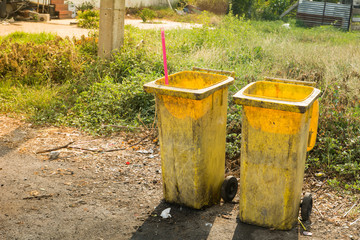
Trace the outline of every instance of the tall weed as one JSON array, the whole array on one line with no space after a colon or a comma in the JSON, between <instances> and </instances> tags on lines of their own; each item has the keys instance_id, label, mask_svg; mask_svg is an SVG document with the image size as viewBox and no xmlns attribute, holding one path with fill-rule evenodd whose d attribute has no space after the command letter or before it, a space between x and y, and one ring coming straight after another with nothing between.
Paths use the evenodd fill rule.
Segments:
<instances>
[{"instance_id":1,"label":"tall weed","mask_svg":"<svg viewBox=\"0 0 360 240\"><path fill-rule=\"evenodd\" d=\"M74 77L81 67L74 44L69 40L65 40L59 37L48 35L39 35L45 37L40 41L36 42L27 41L29 35L25 35L16 33L3 39L0 44L0 76L4 79L11 80L14 84L31 85L61 84ZM24 36L26 40L20 40Z\"/></svg>"}]
</instances>

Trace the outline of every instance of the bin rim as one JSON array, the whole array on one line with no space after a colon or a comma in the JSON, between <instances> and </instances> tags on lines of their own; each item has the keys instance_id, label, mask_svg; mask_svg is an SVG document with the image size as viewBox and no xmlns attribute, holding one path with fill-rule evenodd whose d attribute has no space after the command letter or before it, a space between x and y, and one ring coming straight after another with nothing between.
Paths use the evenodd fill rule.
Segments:
<instances>
[{"instance_id":1,"label":"bin rim","mask_svg":"<svg viewBox=\"0 0 360 240\"><path fill-rule=\"evenodd\" d=\"M222 81L201 89L189 89L185 88L173 87L166 85L162 85L155 83L163 78L157 79L153 81L146 83L143 87L145 92L158 94L185 98L195 100L200 100L205 98L209 96L218 90L226 87L234 83L234 79L235 78L219 74L207 73L192 71L183 71L170 75L169 77L179 73L194 72L206 75L213 75L217 76L226 77L226 79Z\"/></svg>"},{"instance_id":2,"label":"bin rim","mask_svg":"<svg viewBox=\"0 0 360 240\"><path fill-rule=\"evenodd\" d=\"M265 82L263 81L258 81L250 83L243 88L234 95L233 98L234 103L241 105L272 109L292 112L305 113L309 109L319 96L321 92L318 88L310 87L314 90L304 99L298 101L294 100L289 101L285 100L279 100L271 98L251 96L244 93L248 88L255 84L259 82ZM285 84L293 85L299 88L299 85L287 83L280 83Z\"/></svg>"}]
</instances>

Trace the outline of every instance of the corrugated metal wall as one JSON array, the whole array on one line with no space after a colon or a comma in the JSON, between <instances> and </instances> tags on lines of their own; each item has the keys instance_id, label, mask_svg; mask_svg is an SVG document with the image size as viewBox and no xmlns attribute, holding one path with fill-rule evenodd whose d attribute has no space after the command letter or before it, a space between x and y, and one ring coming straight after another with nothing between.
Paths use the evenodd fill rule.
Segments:
<instances>
[{"instance_id":1,"label":"corrugated metal wall","mask_svg":"<svg viewBox=\"0 0 360 240\"><path fill-rule=\"evenodd\" d=\"M322 2L304 1L299 3L297 14L297 18L303 21L306 25L310 26L327 25L333 25L343 28L341 29L349 30L349 24L351 12L351 4L339 4Z\"/></svg>"}]
</instances>

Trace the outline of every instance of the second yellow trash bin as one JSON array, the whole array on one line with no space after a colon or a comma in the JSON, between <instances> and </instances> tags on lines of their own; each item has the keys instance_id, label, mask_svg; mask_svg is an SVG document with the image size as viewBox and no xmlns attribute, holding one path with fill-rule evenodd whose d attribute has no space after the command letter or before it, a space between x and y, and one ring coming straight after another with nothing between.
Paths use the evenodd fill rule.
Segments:
<instances>
[{"instance_id":1,"label":"second yellow trash bin","mask_svg":"<svg viewBox=\"0 0 360 240\"><path fill-rule=\"evenodd\" d=\"M220 189L224 180L226 124L228 86L233 83L234 79L223 75L192 71L184 71L169 76L169 85L165 85L164 77L144 85L144 90L155 94L156 105L158 120L163 186L164 197L166 201L180 204L197 209L219 203L220 199Z\"/></svg>"},{"instance_id":2,"label":"second yellow trash bin","mask_svg":"<svg viewBox=\"0 0 360 240\"><path fill-rule=\"evenodd\" d=\"M242 125L242 135L241 152L239 215L240 221L251 224L283 230L291 229L297 220L300 204L306 156L306 151L312 148L315 142L318 113L318 97L321 91L313 87L301 85L297 82L285 81L257 81L248 85L234 95L234 102L243 106Z\"/></svg>"}]
</instances>

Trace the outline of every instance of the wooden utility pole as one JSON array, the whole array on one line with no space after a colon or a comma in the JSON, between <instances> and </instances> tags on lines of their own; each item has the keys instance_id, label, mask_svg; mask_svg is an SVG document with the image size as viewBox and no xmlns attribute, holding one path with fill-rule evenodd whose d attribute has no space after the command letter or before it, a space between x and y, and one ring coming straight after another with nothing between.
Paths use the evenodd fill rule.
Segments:
<instances>
[{"instance_id":1,"label":"wooden utility pole","mask_svg":"<svg viewBox=\"0 0 360 240\"><path fill-rule=\"evenodd\" d=\"M99 26L100 28L99 32L99 36L98 55L102 58L110 58L113 51L121 48L124 42L124 29L125 7L125 0L101 0L100 5L100 22Z\"/></svg>"}]
</instances>

